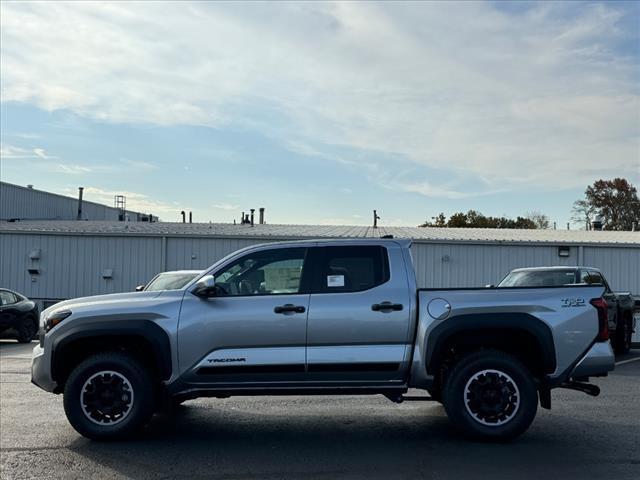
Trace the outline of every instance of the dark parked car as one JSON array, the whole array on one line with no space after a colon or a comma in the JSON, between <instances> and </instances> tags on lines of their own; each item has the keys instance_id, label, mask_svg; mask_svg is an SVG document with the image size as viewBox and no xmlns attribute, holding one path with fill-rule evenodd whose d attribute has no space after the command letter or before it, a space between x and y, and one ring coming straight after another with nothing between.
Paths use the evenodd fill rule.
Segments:
<instances>
[{"instance_id":1,"label":"dark parked car","mask_svg":"<svg viewBox=\"0 0 640 480\"><path fill-rule=\"evenodd\" d=\"M598 268L580 266L574 267L556 266L558 267L542 267L522 268L513 270L499 283L497 287L553 287L571 285L604 285L605 289L603 298L607 305L608 326L612 345L616 353L621 354L628 353L631 347L632 338L635 328L634 311L635 307L634 300L630 292L614 292ZM564 306L573 307L573 303Z\"/></svg>"},{"instance_id":2,"label":"dark parked car","mask_svg":"<svg viewBox=\"0 0 640 480\"><path fill-rule=\"evenodd\" d=\"M5 289L0 289L0 332L11 329L15 330L16 334L16 339L21 343L30 343L36 336L39 329L39 318L37 305L22 295L13 291Z\"/></svg>"}]
</instances>

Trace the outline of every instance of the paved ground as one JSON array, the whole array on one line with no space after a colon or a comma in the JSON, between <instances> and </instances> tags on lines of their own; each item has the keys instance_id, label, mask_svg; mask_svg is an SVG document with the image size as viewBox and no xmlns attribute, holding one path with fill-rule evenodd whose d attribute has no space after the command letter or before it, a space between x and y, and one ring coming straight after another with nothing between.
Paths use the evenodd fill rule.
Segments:
<instances>
[{"instance_id":1,"label":"paved ground","mask_svg":"<svg viewBox=\"0 0 640 480\"><path fill-rule=\"evenodd\" d=\"M601 397L593 398L577 392L556 389L553 394L554 407L552 411L541 410L530 430L515 442L505 445L488 445L464 441L453 433L441 407L428 401L395 405L380 397L302 397L205 399L188 402L174 417L156 417L145 434L136 440L118 443L95 443L80 437L65 421L61 397L45 393L29 383L29 356L31 347L0 340L0 478L199 478L389 478L482 479L543 478L640 479L640 360L619 365L614 375L597 381L603 390ZM640 359L640 349L624 359Z\"/></svg>"}]
</instances>

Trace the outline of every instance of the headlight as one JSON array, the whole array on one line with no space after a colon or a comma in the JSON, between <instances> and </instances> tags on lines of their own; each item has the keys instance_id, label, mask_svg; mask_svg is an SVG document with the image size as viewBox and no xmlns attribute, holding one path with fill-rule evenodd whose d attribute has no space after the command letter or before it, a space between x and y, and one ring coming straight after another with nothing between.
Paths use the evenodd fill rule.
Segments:
<instances>
[{"instance_id":1,"label":"headlight","mask_svg":"<svg viewBox=\"0 0 640 480\"><path fill-rule=\"evenodd\" d=\"M48 315L44 320L44 329L45 333L48 332L57 325L73 313L69 310L62 310Z\"/></svg>"}]
</instances>

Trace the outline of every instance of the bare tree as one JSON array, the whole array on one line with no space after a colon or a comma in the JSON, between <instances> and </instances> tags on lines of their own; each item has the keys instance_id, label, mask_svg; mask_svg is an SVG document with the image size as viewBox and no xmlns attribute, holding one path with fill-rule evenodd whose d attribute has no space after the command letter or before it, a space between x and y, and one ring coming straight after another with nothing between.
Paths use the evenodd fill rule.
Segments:
<instances>
[{"instance_id":1,"label":"bare tree","mask_svg":"<svg viewBox=\"0 0 640 480\"><path fill-rule=\"evenodd\" d=\"M530 220L535 224L537 229L546 229L550 228L550 220L548 216L540 212L536 211L526 213L526 218Z\"/></svg>"},{"instance_id":2,"label":"bare tree","mask_svg":"<svg viewBox=\"0 0 640 480\"><path fill-rule=\"evenodd\" d=\"M571 213L571 221L575 224L581 225L586 230L590 230L591 223L596 215L596 209L586 200L576 200L573 205Z\"/></svg>"}]
</instances>

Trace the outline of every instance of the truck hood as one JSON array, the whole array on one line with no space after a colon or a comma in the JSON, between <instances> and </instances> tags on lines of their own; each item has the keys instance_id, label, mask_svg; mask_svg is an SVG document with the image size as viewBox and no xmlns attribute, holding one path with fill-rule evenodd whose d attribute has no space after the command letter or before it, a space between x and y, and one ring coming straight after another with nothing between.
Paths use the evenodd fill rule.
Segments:
<instances>
[{"instance_id":1,"label":"truck hood","mask_svg":"<svg viewBox=\"0 0 640 480\"><path fill-rule=\"evenodd\" d=\"M41 317L41 325L45 322L48 316L59 311L70 310L72 315L62 323L68 324L72 320L79 320L87 317L116 318L124 316L136 317L140 315L149 314L153 317L160 316L167 308L171 311L178 309L185 291L177 291L165 291L133 292L85 297L67 300L56 304L43 311Z\"/></svg>"}]
</instances>

